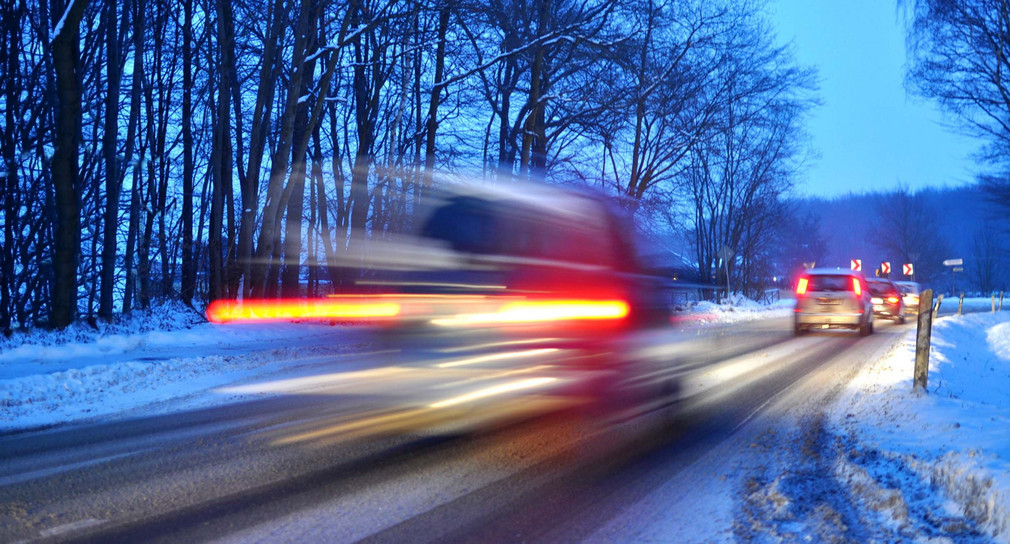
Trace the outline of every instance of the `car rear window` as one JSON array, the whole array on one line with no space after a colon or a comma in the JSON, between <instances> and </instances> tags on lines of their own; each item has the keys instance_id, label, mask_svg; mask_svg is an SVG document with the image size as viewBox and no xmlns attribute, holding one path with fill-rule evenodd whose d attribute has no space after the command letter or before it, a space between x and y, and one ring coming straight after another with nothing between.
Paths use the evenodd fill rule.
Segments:
<instances>
[{"instance_id":1,"label":"car rear window","mask_svg":"<svg viewBox=\"0 0 1010 544\"><path fill-rule=\"evenodd\" d=\"M852 282L852 276L844 275L811 275L809 278L809 285L808 290L813 291L847 291L851 290Z\"/></svg>"},{"instance_id":2,"label":"car rear window","mask_svg":"<svg viewBox=\"0 0 1010 544\"><path fill-rule=\"evenodd\" d=\"M871 293L875 295L884 295L895 291L891 284L883 282L874 282L870 281L872 282L868 282L868 286Z\"/></svg>"},{"instance_id":3,"label":"car rear window","mask_svg":"<svg viewBox=\"0 0 1010 544\"><path fill-rule=\"evenodd\" d=\"M920 289L915 285L902 284L898 284L899 288L903 294L918 294Z\"/></svg>"}]
</instances>

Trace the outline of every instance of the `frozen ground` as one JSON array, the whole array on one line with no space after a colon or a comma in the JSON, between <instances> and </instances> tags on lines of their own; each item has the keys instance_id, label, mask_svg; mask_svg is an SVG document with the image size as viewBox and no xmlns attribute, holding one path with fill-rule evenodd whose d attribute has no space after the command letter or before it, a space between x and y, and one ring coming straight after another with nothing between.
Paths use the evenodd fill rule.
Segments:
<instances>
[{"instance_id":1,"label":"frozen ground","mask_svg":"<svg viewBox=\"0 0 1010 544\"><path fill-rule=\"evenodd\" d=\"M982 537L1010 543L1010 414L1010 311L942 317L934 324L927 393L912 392L915 340L915 330L909 331L888 355L873 363L848 388L831 413L828 426L845 454L837 456L833 468L858 496L872 504L899 529L914 534L926 534L945 541L973 542ZM932 489L942 489L948 501L932 505ZM915 528L925 522L928 526Z\"/></svg>"},{"instance_id":2,"label":"frozen ground","mask_svg":"<svg viewBox=\"0 0 1010 544\"><path fill-rule=\"evenodd\" d=\"M295 376L323 360L350 356L378 348L367 330L313 323L288 323L212 325L192 310L180 305L160 308L147 314L139 313L117 325L100 325L97 330L82 324L66 331L19 334L0 342L0 430L31 428L118 414L138 414L230 402L237 397L220 392L221 387L268 375L277 378ZM686 324L725 323L789 314L792 301L766 307L744 299L723 305L703 303L686 313Z\"/></svg>"},{"instance_id":3,"label":"frozen ground","mask_svg":"<svg viewBox=\"0 0 1010 544\"><path fill-rule=\"evenodd\" d=\"M735 536L750 535L752 541L801 542L811 536L830 540L842 534L857 541L1010 542L1010 316L1010 312L985 312L939 318L934 327L928 393L912 393L911 380L914 358L913 327L889 351L877 353L827 410L813 411L787 433L772 431L749 447L747 477L737 482L726 480L725 490L737 505ZM352 366L353 355L379 348L363 330L308 323L214 326L185 311L174 308L162 314L98 331L83 329L60 333L40 333L0 342L0 430L12 430L85 419L151 413L232 401L235 397L220 393L221 387L268 376L279 378L309 374L314 366L343 357ZM791 300L769 306L743 302L734 306L698 305L682 321L690 326L790 315ZM966 300L966 309L989 310L989 299ZM701 534L729 536L724 526L698 527Z\"/></svg>"}]
</instances>

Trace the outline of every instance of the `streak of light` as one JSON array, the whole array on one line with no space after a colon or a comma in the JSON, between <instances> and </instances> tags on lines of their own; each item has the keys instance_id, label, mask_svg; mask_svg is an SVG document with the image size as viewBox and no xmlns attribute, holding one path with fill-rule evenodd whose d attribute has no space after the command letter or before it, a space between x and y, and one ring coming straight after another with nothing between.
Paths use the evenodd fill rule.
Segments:
<instances>
[{"instance_id":1,"label":"streak of light","mask_svg":"<svg viewBox=\"0 0 1010 544\"><path fill-rule=\"evenodd\" d=\"M207 309L207 317L212 323L282 321L298 319L367 319L395 317L402 311L399 303L346 297L339 299L293 299L233 301L220 300L212 302Z\"/></svg>"},{"instance_id":2,"label":"streak of light","mask_svg":"<svg viewBox=\"0 0 1010 544\"><path fill-rule=\"evenodd\" d=\"M515 352L507 352L490 354L451 361L434 365L439 368L449 368L477 364L487 362L531 357L543 354L556 352L560 350L556 348L546 348Z\"/></svg>"},{"instance_id":3,"label":"streak of light","mask_svg":"<svg viewBox=\"0 0 1010 544\"><path fill-rule=\"evenodd\" d=\"M499 311L487 313L459 314L451 317L432 319L431 323L440 326L461 326L528 323L579 320L611 320L622 319L628 315L629 308L626 302L617 300L592 301L588 300L562 300L558 301L524 301L514 302L503 305Z\"/></svg>"},{"instance_id":4,"label":"streak of light","mask_svg":"<svg viewBox=\"0 0 1010 544\"><path fill-rule=\"evenodd\" d=\"M434 409L445 408L477 400L512 392L540 387L557 381L557 378L549 377L543 377L516 381L489 387L433 403L427 406Z\"/></svg>"}]
</instances>

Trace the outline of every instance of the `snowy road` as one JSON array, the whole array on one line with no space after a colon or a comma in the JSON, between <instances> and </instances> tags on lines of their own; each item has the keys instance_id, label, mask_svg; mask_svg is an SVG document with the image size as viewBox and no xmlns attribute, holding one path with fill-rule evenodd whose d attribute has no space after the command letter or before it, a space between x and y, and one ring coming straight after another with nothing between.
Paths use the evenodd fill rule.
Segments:
<instances>
[{"instance_id":1,"label":"snowy road","mask_svg":"<svg viewBox=\"0 0 1010 544\"><path fill-rule=\"evenodd\" d=\"M833 477L835 443L820 424L825 408L866 363L879 359L910 326L881 325L869 339L833 330L791 339L786 319L737 324L708 335L655 335L639 340L641 356L677 361L684 397L677 422L670 428L663 410L619 424L606 424L546 395L520 398L521 411L504 399L483 412L516 416L464 434L414 410L390 404L389 384L413 389L412 403L432 392L460 399L445 390L491 379L490 375L455 372L436 381L410 365L392 364L384 356L350 355L331 362L354 371L332 376L321 362L315 379L299 378L246 386L250 401L163 416L4 435L0 446L0 540L301 542L508 541L658 541L662 542L779 541L787 534L819 535L818 539L901 540L886 520L850 501L844 488L851 479ZM758 497L803 503L807 517L785 519ZM505 374L548 366L537 357L559 357L531 350L520 367L513 361ZM811 478L790 478L805 467ZM499 361L493 374L496 380L504 373Z\"/></svg>"}]
</instances>

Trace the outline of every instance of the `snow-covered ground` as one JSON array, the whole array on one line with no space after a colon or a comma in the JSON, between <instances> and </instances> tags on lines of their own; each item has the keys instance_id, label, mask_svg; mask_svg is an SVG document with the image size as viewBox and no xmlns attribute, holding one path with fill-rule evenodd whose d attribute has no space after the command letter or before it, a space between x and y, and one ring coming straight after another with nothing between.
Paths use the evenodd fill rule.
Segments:
<instances>
[{"instance_id":1,"label":"snow-covered ground","mask_svg":"<svg viewBox=\"0 0 1010 544\"><path fill-rule=\"evenodd\" d=\"M782 436L770 433L751 445L753 459L769 459L782 454L789 464L781 471L772 470L763 481L752 469L746 486L720 495L738 502L747 520L773 520L773 528L756 527L756 534L791 534L790 526L806 535L792 510L815 504L789 505L789 498L818 493L843 494L851 498L835 505L859 505L860 515L877 516L900 537L918 541L943 542L1010 541L1010 312L989 313L990 299L965 300L965 307L979 313L940 317L934 325L928 392L912 392L915 332L912 326L889 351L878 351L826 412L811 415L796 434L797 455L786 455ZM187 310L171 309L160 316L151 316L97 331L41 332L0 342L0 432L85 419L147 414L234 401L239 396L221 393L223 387L268 377L275 379L311 374L315 366L339 361L353 367L355 355L381 348L365 330L323 324L297 323L218 326L203 322ZM737 300L735 305L698 304L682 318L687 327L791 315L792 300L767 306ZM835 524L832 512L807 512L824 528ZM706 541L726 526L698 525ZM736 486L729 477L726 488Z\"/></svg>"},{"instance_id":2,"label":"snow-covered ground","mask_svg":"<svg viewBox=\"0 0 1010 544\"><path fill-rule=\"evenodd\" d=\"M379 348L366 329L310 323L286 323L213 325L186 307L174 306L135 316L117 325L99 325L97 331L85 325L61 332L41 331L0 341L0 430L22 429L127 413L134 415L231 402L238 396L221 392L223 386L245 382L268 375L276 379L296 376L317 364ZM731 304L701 303L684 314L686 324L726 323L788 315L793 301L767 306L739 298Z\"/></svg>"},{"instance_id":3,"label":"snow-covered ground","mask_svg":"<svg viewBox=\"0 0 1010 544\"><path fill-rule=\"evenodd\" d=\"M918 522L914 511L924 512L947 541L969 541L982 534L1002 542L1010 542L1010 338L1010 312L988 312L940 317L934 324L927 393L912 391L916 331L910 330L889 354L874 362L851 383L832 410L828 427L844 442L847 454L838 456L835 472L862 500L907 534L922 534L911 525ZM939 505L931 504L934 489L942 489L949 502ZM989 300L972 300L970 306L988 310Z\"/></svg>"}]
</instances>

